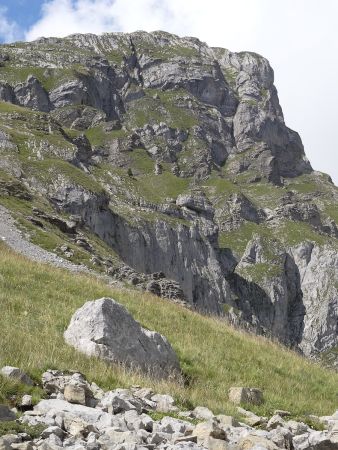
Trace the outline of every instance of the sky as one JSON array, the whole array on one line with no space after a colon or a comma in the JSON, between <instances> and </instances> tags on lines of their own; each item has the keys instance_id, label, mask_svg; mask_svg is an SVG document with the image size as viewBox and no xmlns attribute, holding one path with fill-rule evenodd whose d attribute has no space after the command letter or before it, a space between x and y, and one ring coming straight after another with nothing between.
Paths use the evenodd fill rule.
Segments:
<instances>
[{"instance_id":1,"label":"sky","mask_svg":"<svg viewBox=\"0 0 338 450\"><path fill-rule=\"evenodd\" d=\"M12 42L16 40L33 40L42 36L64 36L74 33L96 33L120 31L129 32L139 30L152 31L160 29L183 36L195 36L212 46L225 47L232 51L254 51L268 58L275 72L275 81L287 125L300 133L308 157L314 169L328 173L338 186L338 141L336 133L338 126L338 0L120 0L0 0L0 42Z\"/></svg>"}]
</instances>

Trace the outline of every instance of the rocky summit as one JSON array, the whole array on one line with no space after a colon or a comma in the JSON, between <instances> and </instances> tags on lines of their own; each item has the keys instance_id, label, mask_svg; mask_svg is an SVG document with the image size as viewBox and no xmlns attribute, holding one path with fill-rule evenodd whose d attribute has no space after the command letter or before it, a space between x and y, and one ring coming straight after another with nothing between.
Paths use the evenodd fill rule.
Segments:
<instances>
[{"instance_id":1,"label":"rocky summit","mask_svg":"<svg viewBox=\"0 0 338 450\"><path fill-rule=\"evenodd\" d=\"M233 53L225 49L209 47L195 38L182 38L163 32L118 33L75 35L64 38L44 38L28 43L21 42L0 46L0 202L3 208L1 232L9 244L23 252L38 254L31 244L41 247L61 264L99 272L113 281L148 291L202 312L223 316L232 324L278 340L308 356L325 358L331 365L337 364L338 272L338 190L327 175L314 171L305 155L300 136L286 126L276 90L273 71L266 59L251 52ZM23 238L15 239L7 224L14 218Z\"/></svg>"}]
</instances>

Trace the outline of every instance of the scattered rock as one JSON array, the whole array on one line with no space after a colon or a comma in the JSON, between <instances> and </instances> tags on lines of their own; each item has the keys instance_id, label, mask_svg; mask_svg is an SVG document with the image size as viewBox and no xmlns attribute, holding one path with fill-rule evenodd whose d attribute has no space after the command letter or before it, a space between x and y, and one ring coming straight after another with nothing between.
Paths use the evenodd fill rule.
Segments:
<instances>
[{"instance_id":1,"label":"scattered rock","mask_svg":"<svg viewBox=\"0 0 338 450\"><path fill-rule=\"evenodd\" d=\"M253 434L251 434L245 437L244 437L239 441L238 445L238 449L241 450L278 450L278 448L275 443L269 440L262 436L258 436Z\"/></svg>"},{"instance_id":2,"label":"scattered rock","mask_svg":"<svg viewBox=\"0 0 338 450\"><path fill-rule=\"evenodd\" d=\"M292 421L285 422L281 416L276 414L268 421L267 430L253 428L238 422L231 416L221 415L215 416L208 408L198 407L193 411L178 411L171 396L153 393L151 389L134 386L130 389L117 389L105 392L93 383L91 385L80 373L68 374L49 370L43 374L44 385L51 396L63 396L71 401L88 400L88 391L93 395L97 393L102 399L88 406L59 399L51 399L41 400L32 411L25 411L19 421L29 425L46 425L39 438L32 440L28 435L23 434L0 438L0 450L58 450L69 447L73 450L108 450L112 448L116 450L154 450L158 448L163 450L336 450L338 439L338 413L324 417L329 429L322 432L313 430L303 423ZM144 412L148 410L157 411L165 410L169 412L174 411L182 417L211 417L210 419L195 425L188 421L168 416L155 420ZM239 412L255 425L267 424L267 419L259 417L249 411L238 408ZM13 412L6 407L6 413L10 412L13 421ZM81 392L72 388L82 386Z\"/></svg>"},{"instance_id":3,"label":"scattered rock","mask_svg":"<svg viewBox=\"0 0 338 450\"><path fill-rule=\"evenodd\" d=\"M193 411L193 416L197 419L206 421L214 418L214 413L213 415L212 411L205 407L197 406Z\"/></svg>"},{"instance_id":4,"label":"scattered rock","mask_svg":"<svg viewBox=\"0 0 338 450\"><path fill-rule=\"evenodd\" d=\"M245 417L245 421L248 425L253 426L262 425L267 423L267 419L264 417L257 416L257 415L240 407L238 407L238 412L244 416Z\"/></svg>"},{"instance_id":5,"label":"scattered rock","mask_svg":"<svg viewBox=\"0 0 338 450\"><path fill-rule=\"evenodd\" d=\"M174 398L169 395L155 394L157 395L155 395L151 397L151 401L155 403L155 407L156 411L166 413L166 412L175 411L176 409L174 405Z\"/></svg>"},{"instance_id":6,"label":"scattered rock","mask_svg":"<svg viewBox=\"0 0 338 450\"><path fill-rule=\"evenodd\" d=\"M199 423L195 428L193 432L193 436L197 436L197 440L199 444L205 445L208 441L210 437L215 439L226 440L226 432L219 425L216 421L210 419L210 421Z\"/></svg>"},{"instance_id":7,"label":"scattered rock","mask_svg":"<svg viewBox=\"0 0 338 450\"><path fill-rule=\"evenodd\" d=\"M248 403L256 405L260 405L263 401L263 395L262 391L256 388L238 387L231 387L229 391L229 400L233 403L238 404L244 403Z\"/></svg>"},{"instance_id":8,"label":"scattered rock","mask_svg":"<svg viewBox=\"0 0 338 450\"><path fill-rule=\"evenodd\" d=\"M274 429L278 427L283 427L285 426L285 422L282 418L282 417L278 415L275 415L271 417L267 424L267 429L270 430Z\"/></svg>"},{"instance_id":9,"label":"scattered rock","mask_svg":"<svg viewBox=\"0 0 338 450\"><path fill-rule=\"evenodd\" d=\"M225 415L217 415L216 418L218 422L222 428L235 427L239 427L240 425L239 423L234 417Z\"/></svg>"}]
</instances>

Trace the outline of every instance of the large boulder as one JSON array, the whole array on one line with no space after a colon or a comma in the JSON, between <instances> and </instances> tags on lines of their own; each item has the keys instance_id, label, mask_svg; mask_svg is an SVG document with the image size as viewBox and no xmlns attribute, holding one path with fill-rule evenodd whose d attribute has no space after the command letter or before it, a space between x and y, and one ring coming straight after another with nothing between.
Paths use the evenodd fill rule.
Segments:
<instances>
[{"instance_id":1,"label":"large boulder","mask_svg":"<svg viewBox=\"0 0 338 450\"><path fill-rule=\"evenodd\" d=\"M123 364L130 368L137 368L148 374L161 378L178 375L180 368L177 356L165 337L154 331L144 329L133 318L124 307L112 299L108 298L104 298L88 302L75 312L68 328L64 334L66 342L87 355L101 358L109 362Z\"/></svg>"}]
</instances>

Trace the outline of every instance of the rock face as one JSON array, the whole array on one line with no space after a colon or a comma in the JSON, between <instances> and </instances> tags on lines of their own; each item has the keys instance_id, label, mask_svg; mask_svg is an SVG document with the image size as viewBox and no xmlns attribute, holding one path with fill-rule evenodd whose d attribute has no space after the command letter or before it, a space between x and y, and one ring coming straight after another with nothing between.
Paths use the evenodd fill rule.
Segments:
<instances>
[{"instance_id":1,"label":"rock face","mask_svg":"<svg viewBox=\"0 0 338 450\"><path fill-rule=\"evenodd\" d=\"M110 33L101 36L76 34L63 39L46 37L33 42L1 46L0 79L0 196L21 198L30 203L32 213L22 218L50 235L53 242L56 226L65 241L54 251L73 262L79 256L89 265L111 277L206 313L224 315L231 323L273 338L312 357L322 356L331 365L338 364L336 348L338 344L337 317L338 190L328 176L312 170L298 134L286 126L279 102L272 69L265 57L249 52L236 53L220 48L212 48L195 38L183 38L163 32ZM30 75L22 81L22 73Z\"/></svg>"},{"instance_id":2,"label":"rock face","mask_svg":"<svg viewBox=\"0 0 338 450\"><path fill-rule=\"evenodd\" d=\"M337 345L337 337L338 289L337 281L338 267L338 256L337 252L329 247L320 247L307 242L291 250L299 271L301 283L301 289L303 296L303 302L307 319L304 326L301 348L305 354L311 354L314 347L319 352L327 350ZM333 283L328 280L336 280Z\"/></svg>"},{"instance_id":3,"label":"rock face","mask_svg":"<svg viewBox=\"0 0 338 450\"><path fill-rule=\"evenodd\" d=\"M89 302L75 312L64 335L66 342L87 355L98 357L110 362L117 362L136 369L140 369L144 372L159 377L178 376L180 371L178 360L174 351L166 339L158 333L142 328L139 323L135 321L122 305L109 298L104 298Z\"/></svg>"}]
</instances>

